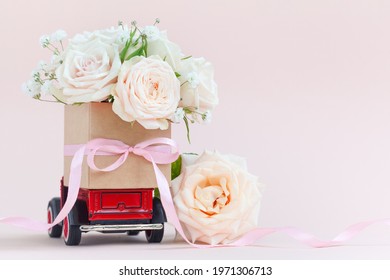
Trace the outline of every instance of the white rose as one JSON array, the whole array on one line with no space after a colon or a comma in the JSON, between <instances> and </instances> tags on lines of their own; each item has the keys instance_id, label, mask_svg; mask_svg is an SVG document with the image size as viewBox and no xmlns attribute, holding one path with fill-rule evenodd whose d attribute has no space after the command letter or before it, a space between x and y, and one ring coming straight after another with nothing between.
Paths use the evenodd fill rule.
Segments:
<instances>
[{"instance_id":1,"label":"white rose","mask_svg":"<svg viewBox=\"0 0 390 280\"><path fill-rule=\"evenodd\" d=\"M124 120L129 122L136 121L148 129L166 129L170 126L167 119L171 119L177 108L180 98L180 83L171 67L158 56L142 57L137 56L123 63L118 77L118 81L114 91L113 111Z\"/></svg>"},{"instance_id":2,"label":"white rose","mask_svg":"<svg viewBox=\"0 0 390 280\"><path fill-rule=\"evenodd\" d=\"M97 31L93 33L86 33L83 35L78 35L71 40L65 52L61 56L63 61L58 67L56 71L56 76L60 85L63 90L55 95L57 98L66 103L71 104L79 102L96 102L105 100L109 97L112 87L115 85L121 64L118 46L110 41L110 36L103 32Z\"/></svg>"},{"instance_id":3,"label":"white rose","mask_svg":"<svg viewBox=\"0 0 390 280\"><path fill-rule=\"evenodd\" d=\"M211 64L203 58L189 58L182 61L178 70L181 75L180 80L183 85L181 87L181 100L180 107L190 107L202 113L213 110L217 106L219 102L217 89L217 85L214 80L214 70Z\"/></svg>"},{"instance_id":4,"label":"white rose","mask_svg":"<svg viewBox=\"0 0 390 280\"><path fill-rule=\"evenodd\" d=\"M202 242L214 245L230 243L249 231L257 227L262 187L257 177L248 173L244 159L232 156L222 155L216 152L206 152L199 157L192 155L182 155L182 168L181 175L172 181L172 187L173 199L178 217L187 236L192 242Z\"/></svg>"},{"instance_id":5,"label":"white rose","mask_svg":"<svg viewBox=\"0 0 390 280\"><path fill-rule=\"evenodd\" d=\"M110 44L117 44L120 51L121 51L126 41L130 35L130 31L127 25L120 25L122 26L117 26L91 32L86 31L73 37L70 41L71 43L76 44L84 43L91 40L95 38L99 38L103 42Z\"/></svg>"},{"instance_id":6,"label":"white rose","mask_svg":"<svg viewBox=\"0 0 390 280\"><path fill-rule=\"evenodd\" d=\"M147 51L148 56L157 55L165 61L176 71L180 62L182 55L180 47L174 43L168 40L167 33L166 31L161 31L155 26L146 26L143 31L143 32L147 37L148 44Z\"/></svg>"}]
</instances>

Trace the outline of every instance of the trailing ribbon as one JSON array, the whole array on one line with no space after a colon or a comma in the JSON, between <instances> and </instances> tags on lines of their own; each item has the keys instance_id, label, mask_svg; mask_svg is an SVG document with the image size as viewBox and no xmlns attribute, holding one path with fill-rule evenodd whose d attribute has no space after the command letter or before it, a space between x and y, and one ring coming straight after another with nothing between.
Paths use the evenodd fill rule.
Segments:
<instances>
[{"instance_id":1,"label":"trailing ribbon","mask_svg":"<svg viewBox=\"0 0 390 280\"><path fill-rule=\"evenodd\" d=\"M162 203L169 221L175 227L177 231L188 244L198 248L204 248L228 246L243 246L252 244L264 237L274 233L281 232L309 246L317 248L335 246L339 246L344 244L366 228L374 224L386 224L390 225L390 219L373 220L362 222L349 226L341 233L331 240L321 240L310 234L293 227L265 228L258 228L248 232L238 239L231 243L218 245L206 245L193 243L187 239L176 213L168 183L164 175L156 164L168 164L174 162L179 156L177 145L174 141L168 138L156 138L142 142L132 147L120 141L100 138L89 141L86 145L65 145L64 155L73 157L71 164L67 199L63 207L58 215L52 223L48 224L21 217L14 217L0 218L0 223L9 224L33 230L47 230L59 223L66 217L76 202L80 186L83 159L87 154L87 162L89 167L94 170L104 172L109 172L114 170L121 166L126 160L130 153L140 156L152 163ZM94 160L95 155L116 155L120 157L112 164L104 168L99 168L95 165Z\"/></svg>"}]
</instances>

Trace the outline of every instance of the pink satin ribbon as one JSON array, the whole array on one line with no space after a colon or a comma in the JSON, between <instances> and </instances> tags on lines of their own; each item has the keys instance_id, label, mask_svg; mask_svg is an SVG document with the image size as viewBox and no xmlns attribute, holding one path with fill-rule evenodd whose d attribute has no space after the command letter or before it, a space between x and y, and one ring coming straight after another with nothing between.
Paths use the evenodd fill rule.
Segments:
<instances>
[{"instance_id":1,"label":"pink satin ribbon","mask_svg":"<svg viewBox=\"0 0 390 280\"><path fill-rule=\"evenodd\" d=\"M65 156L73 156L70 171L68 195L66 202L55 220L50 224L44 223L21 217L14 217L0 218L0 223L3 223L26 228L32 230L47 230L59 223L66 217L76 202L80 186L83 159L87 154L87 162L90 168L97 171L108 172L115 170L125 162L130 153L140 156L151 162L153 166L162 203L169 221L175 227L177 231L187 243L195 247L200 248L235 246L243 246L253 244L260 239L266 236L274 233L281 232L309 246L317 248L343 245L366 228L374 224L385 224L390 225L390 219L372 220L358 223L350 226L331 240L321 240L310 234L293 227L265 228L257 228L245 234L238 239L231 243L227 244L212 245L196 244L189 241L185 235L175 210L168 183L164 175L156 164L169 164L175 161L179 155L177 144L172 140L168 138L157 138L145 141L138 144L133 147L127 145L120 141L100 138L89 141L86 145L66 145L64 152ZM120 157L112 164L104 168L99 168L95 165L94 160L95 155L116 155Z\"/></svg>"},{"instance_id":2,"label":"pink satin ribbon","mask_svg":"<svg viewBox=\"0 0 390 280\"><path fill-rule=\"evenodd\" d=\"M120 141L107 139L98 138L90 141L86 144L80 145L65 145L64 152L64 156L73 156L71 164L67 199L62 209L53 222L49 224L22 217L10 217L0 218L0 223L2 223L37 231L47 230L59 223L67 216L76 202L80 186L84 156L87 155L87 162L90 168L97 171L105 172L109 172L114 170L121 166L126 160L130 153L143 157L147 160L152 162L154 166L158 169L157 164L169 164L175 161L179 155L177 145L172 139L166 138L156 138L139 143L132 147ZM113 164L101 169L94 164L94 155L119 155L119 157ZM161 177L156 180L166 182L165 176L160 172Z\"/></svg>"}]
</instances>

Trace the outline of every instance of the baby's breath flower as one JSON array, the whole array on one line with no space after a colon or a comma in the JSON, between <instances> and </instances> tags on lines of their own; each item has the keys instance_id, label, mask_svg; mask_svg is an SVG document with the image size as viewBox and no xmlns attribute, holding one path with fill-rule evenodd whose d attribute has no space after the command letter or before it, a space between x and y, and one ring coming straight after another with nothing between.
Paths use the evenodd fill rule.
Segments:
<instances>
[{"instance_id":1,"label":"baby's breath flower","mask_svg":"<svg viewBox=\"0 0 390 280\"><path fill-rule=\"evenodd\" d=\"M34 72L38 72L42 71L47 72L48 65L45 61L41 60L40 60L37 65L36 70L34 70Z\"/></svg>"},{"instance_id":2,"label":"baby's breath flower","mask_svg":"<svg viewBox=\"0 0 390 280\"><path fill-rule=\"evenodd\" d=\"M41 88L41 84L33 80L30 80L26 83L22 84L22 91L27 95L30 97L35 98L39 97Z\"/></svg>"},{"instance_id":3,"label":"baby's breath flower","mask_svg":"<svg viewBox=\"0 0 390 280\"><path fill-rule=\"evenodd\" d=\"M43 48L46 48L50 43L50 39L49 35L45 34L46 35L42 35L39 40L40 44Z\"/></svg>"},{"instance_id":4,"label":"baby's breath flower","mask_svg":"<svg viewBox=\"0 0 390 280\"><path fill-rule=\"evenodd\" d=\"M53 54L53 55L50 62L51 64L49 68L53 68L54 70L63 63L63 56L62 54L56 55L58 54Z\"/></svg>"},{"instance_id":5,"label":"baby's breath flower","mask_svg":"<svg viewBox=\"0 0 390 280\"><path fill-rule=\"evenodd\" d=\"M31 97L33 97L30 95L30 91L27 85L27 83L23 83L21 87L22 92Z\"/></svg>"},{"instance_id":6,"label":"baby's breath flower","mask_svg":"<svg viewBox=\"0 0 390 280\"><path fill-rule=\"evenodd\" d=\"M193 72L188 73L186 77L188 82L191 87L195 89L196 88L198 87L200 83L200 79L198 73L193 71Z\"/></svg>"},{"instance_id":7,"label":"baby's breath flower","mask_svg":"<svg viewBox=\"0 0 390 280\"><path fill-rule=\"evenodd\" d=\"M36 67L38 68L34 69L31 73L31 76L33 79L40 78L40 74L41 68Z\"/></svg>"},{"instance_id":8,"label":"baby's breath flower","mask_svg":"<svg viewBox=\"0 0 390 280\"><path fill-rule=\"evenodd\" d=\"M31 77L33 81L37 83L42 84L41 73L41 69L37 68L38 69L33 70L31 74Z\"/></svg>"},{"instance_id":9,"label":"baby's breath flower","mask_svg":"<svg viewBox=\"0 0 390 280\"><path fill-rule=\"evenodd\" d=\"M212 119L212 115L210 111L205 112L203 115L202 113L202 118L205 124L206 123L210 123Z\"/></svg>"},{"instance_id":10,"label":"baby's breath flower","mask_svg":"<svg viewBox=\"0 0 390 280\"><path fill-rule=\"evenodd\" d=\"M160 31L157 27L153 25L154 26L146 26L143 30L143 35L144 33L147 37L148 41L153 41L159 38L160 36Z\"/></svg>"},{"instance_id":11,"label":"baby's breath flower","mask_svg":"<svg viewBox=\"0 0 390 280\"><path fill-rule=\"evenodd\" d=\"M38 68L44 68L47 64L44 60L40 60L37 65Z\"/></svg>"},{"instance_id":12,"label":"baby's breath flower","mask_svg":"<svg viewBox=\"0 0 390 280\"><path fill-rule=\"evenodd\" d=\"M66 38L67 37L67 33L63 30L59 30L55 31L55 32L51 34L50 39L51 42L59 42Z\"/></svg>"},{"instance_id":13,"label":"baby's breath flower","mask_svg":"<svg viewBox=\"0 0 390 280\"><path fill-rule=\"evenodd\" d=\"M192 111L191 115L191 119L190 119L192 123L197 122L199 123L200 121L199 122L199 117L201 114L195 111Z\"/></svg>"},{"instance_id":14,"label":"baby's breath flower","mask_svg":"<svg viewBox=\"0 0 390 280\"><path fill-rule=\"evenodd\" d=\"M120 29L118 30L117 41L120 43L125 43L130 37L130 33L128 29L127 28L125 29Z\"/></svg>"},{"instance_id":15,"label":"baby's breath flower","mask_svg":"<svg viewBox=\"0 0 390 280\"><path fill-rule=\"evenodd\" d=\"M184 110L183 109L183 108L178 107L180 108L177 108L171 120L172 120L172 122L176 123L180 123L180 121L184 118L185 114Z\"/></svg>"},{"instance_id":16,"label":"baby's breath flower","mask_svg":"<svg viewBox=\"0 0 390 280\"><path fill-rule=\"evenodd\" d=\"M53 81L51 80L46 80L42 86L41 89L41 95L44 96L49 96L53 94Z\"/></svg>"}]
</instances>

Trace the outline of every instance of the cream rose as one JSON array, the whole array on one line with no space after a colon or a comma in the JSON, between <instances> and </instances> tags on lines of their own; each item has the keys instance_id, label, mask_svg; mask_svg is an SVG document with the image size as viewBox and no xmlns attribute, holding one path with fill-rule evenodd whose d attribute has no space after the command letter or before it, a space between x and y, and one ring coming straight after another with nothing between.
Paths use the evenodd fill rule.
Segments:
<instances>
[{"instance_id":1,"label":"cream rose","mask_svg":"<svg viewBox=\"0 0 390 280\"><path fill-rule=\"evenodd\" d=\"M118 46L110 41L105 31L101 34L100 30L92 33L79 34L70 42L66 50L61 56L63 60L55 72L60 86L62 90L55 94L58 99L68 104L83 102L97 102L105 100L109 97L112 87L115 85L121 64Z\"/></svg>"},{"instance_id":2,"label":"cream rose","mask_svg":"<svg viewBox=\"0 0 390 280\"><path fill-rule=\"evenodd\" d=\"M193 242L202 242L214 245L230 243L257 226L262 187L257 177L248 173L244 159L232 156L222 155L216 152L206 152L199 157L192 155L183 155L181 175L172 181L172 193L175 206L179 219L188 238Z\"/></svg>"},{"instance_id":3,"label":"cream rose","mask_svg":"<svg viewBox=\"0 0 390 280\"><path fill-rule=\"evenodd\" d=\"M167 119L171 119L177 107L180 100L180 83L170 65L157 56L151 56L146 58L137 56L123 63L118 77L118 81L114 91L113 111L124 120L130 122L136 121L147 129L166 129L170 126Z\"/></svg>"},{"instance_id":4,"label":"cream rose","mask_svg":"<svg viewBox=\"0 0 390 280\"><path fill-rule=\"evenodd\" d=\"M167 32L165 31L161 31L155 26L147 26L143 29L143 33L147 36L148 44L147 51L148 55L157 55L165 61L176 71L180 62L182 55L180 47L176 44L172 42L168 39Z\"/></svg>"},{"instance_id":5,"label":"cream rose","mask_svg":"<svg viewBox=\"0 0 390 280\"><path fill-rule=\"evenodd\" d=\"M177 71L181 74L180 79L181 83L183 84L181 88L181 98L180 107L190 107L202 113L209 112L213 110L219 103L217 85L214 80L214 70L212 65L203 58L190 58L182 61L178 70Z\"/></svg>"}]
</instances>

